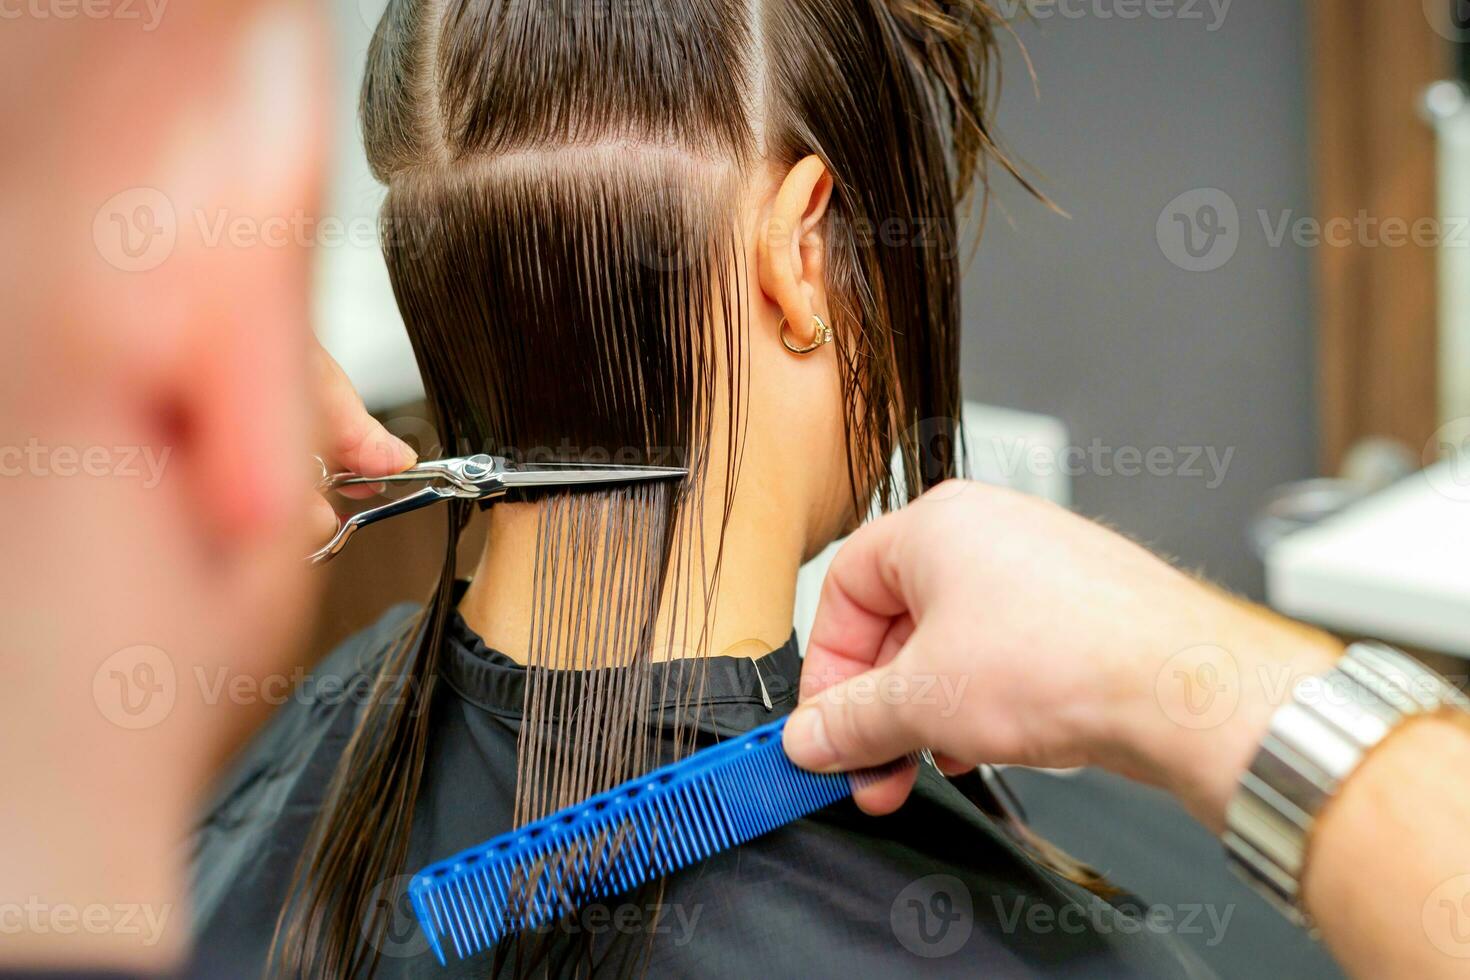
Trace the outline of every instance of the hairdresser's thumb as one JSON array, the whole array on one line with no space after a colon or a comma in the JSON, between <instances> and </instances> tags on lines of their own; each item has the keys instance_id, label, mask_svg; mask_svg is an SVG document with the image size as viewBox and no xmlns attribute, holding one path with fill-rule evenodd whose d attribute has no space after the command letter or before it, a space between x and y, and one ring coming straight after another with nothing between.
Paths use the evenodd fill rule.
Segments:
<instances>
[{"instance_id":1,"label":"hairdresser's thumb","mask_svg":"<svg viewBox=\"0 0 1470 980\"><path fill-rule=\"evenodd\" d=\"M848 771L891 762L923 746L923 740L910 721L910 713L901 700L884 699L883 692L895 689L887 681L894 668L890 665L872 670L826 690L797 707L785 726L783 745L789 758L801 768L819 772Z\"/></svg>"}]
</instances>

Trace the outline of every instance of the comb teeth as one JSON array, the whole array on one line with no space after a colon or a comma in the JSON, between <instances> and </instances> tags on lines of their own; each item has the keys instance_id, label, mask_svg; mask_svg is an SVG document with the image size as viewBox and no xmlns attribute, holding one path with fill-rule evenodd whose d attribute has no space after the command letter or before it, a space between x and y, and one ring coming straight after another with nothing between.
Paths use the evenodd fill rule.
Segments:
<instances>
[{"instance_id":1,"label":"comb teeth","mask_svg":"<svg viewBox=\"0 0 1470 980\"><path fill-rule=\"evenodd\" d=\"M477 954L510 935L544 926L592 901L622 892L756 837L850 795L851 789L913 763L912 757L880 769L851 774L814 774L796 768L780 746L784 717L605 792L424 869L412 879L408 890L415 913L441 964L446 963L445 938L461 959Z\"/></svg>"}]
</instances>

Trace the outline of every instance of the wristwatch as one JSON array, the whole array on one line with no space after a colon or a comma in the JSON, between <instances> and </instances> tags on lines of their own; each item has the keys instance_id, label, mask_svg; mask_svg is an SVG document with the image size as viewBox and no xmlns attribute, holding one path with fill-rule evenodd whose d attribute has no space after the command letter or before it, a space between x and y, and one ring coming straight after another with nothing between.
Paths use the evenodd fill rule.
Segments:
<instances>
[{"instance_id":1,"label":"wristwatch","mask_svg":"<svg viewBox=\"0 0 1470 980\"><path fill-rule=\"evenodd\" d=\"M1374 746L1406 718L1448 710L1470 711L1470 701L1441 676L1401 652L1376 642L1353 643L1331 670L1297 681L1289 700L1276 710L1264 741L1228 805L1223 841L1229 866L1296 923L1312 928L1299 899L1307 841L1321 809Z\"/></svg>"}]
</instances>

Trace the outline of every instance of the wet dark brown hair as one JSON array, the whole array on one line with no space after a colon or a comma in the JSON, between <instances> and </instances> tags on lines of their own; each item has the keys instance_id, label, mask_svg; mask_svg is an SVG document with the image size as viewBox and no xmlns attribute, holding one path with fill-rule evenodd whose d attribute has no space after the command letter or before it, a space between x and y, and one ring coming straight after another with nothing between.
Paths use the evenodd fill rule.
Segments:
<instances>
[{"instance_id":1,"label":"wet dark brown hair","mask_svg":"<svg viewBox=\"0 0 1470 980\"><path fill-rule=\"evenodd\" d=\"M976 0L392 0L372 42L361 104L368 158L388 192L383 209L384 253L446 451L683 464L692 471L685 482L553 497L540 510L526 705L519 755L516 822L531 819L644 771L655 762L647 717L653 652L672 650L698 663L719 574L722 534L710 541L701 514L726 514L739 472L747 381L746 289L739 199L757 164L788 168L813 153L825 162L835 186L823 229L830 303L843 382L853 507L860 516L875 493L887 504L955 474L959 327L956 210L998 155L987 122L996 89L996 15ZM452 596L455 548L471 506L451 507L441 579L414 631L391 651L338 770L293 886L278 964L293 975L338 977L371 972L387 917L369 898L402 869L433 719L428 704ZM687 749L703 672L679 669L673 724ZM711 468L722 469L723 500L704 499ZM596 672L573 693L567 667ZM679 634L658 635L657 622L683 622Z\"/></svg>"}]
</instances>

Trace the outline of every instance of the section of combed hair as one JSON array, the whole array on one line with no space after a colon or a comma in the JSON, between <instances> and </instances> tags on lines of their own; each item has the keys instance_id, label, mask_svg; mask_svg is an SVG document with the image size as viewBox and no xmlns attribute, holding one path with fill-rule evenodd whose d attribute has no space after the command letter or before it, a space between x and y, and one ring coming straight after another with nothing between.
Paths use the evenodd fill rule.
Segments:
<instances>
[{"instance_id":1,"label":"section of combed hair","mask_svg":"<svg viewBox=\"0 0 1470 980\"><path fill-rule=\"evenodd\" d=\"M393 187L383 213L401 231L388 265L446 437L452 444L547 459L664 463L689 467L688 480L620 490L555 494L541 503L529 647L521 652L528 668L515 813L522 823L645 771L658 730L649 715L657 693L647 679L654 651L677 649L702 660L722 542L705 534L707 506L724 506L704 493L710 465L719 468L714 485L733 490L744 406L745 316L728 170L659 148L627 146L612 154L600 147L502 157L466 166L451 178L419 173ZM670 716L681 725L693 692L679 691ZM589 684L572 686L571 673L596 671ZM419 221L426 213L440 216L432 226ZM712 460L710 446L729 447Z\"/></svg>"}]
</instances>

